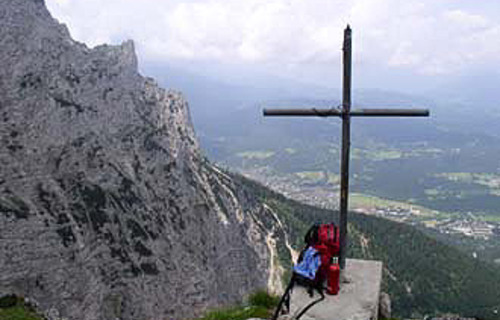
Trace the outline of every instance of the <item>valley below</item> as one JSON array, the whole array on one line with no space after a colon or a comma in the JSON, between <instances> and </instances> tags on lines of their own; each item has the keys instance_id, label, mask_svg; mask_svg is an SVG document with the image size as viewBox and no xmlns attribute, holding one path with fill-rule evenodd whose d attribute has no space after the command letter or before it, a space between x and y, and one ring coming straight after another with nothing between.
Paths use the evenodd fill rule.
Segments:
<instances>
[{"instance_id":1,"label":"valley below","mask_svg":"<svg viewBox=\"0 0 500 320\"><path fill-rule=\"evenodd\" d=\"M349 200L350 210L358 213L385 218L397 222L406 223L421 229L427 233L459 248L470 257L477 258L492 262L500 266L500 222L497 216L493 214L489 215L480 211L476 212L448 212L432 209L418 204L414 201L392 200L362 193L351 193ZM317 181L324 175L320 172L299 172L285 175L274 172L267 167L255 167L248 169L241 168L235 169L247 178L258 181L271 189L284 195L288 198L307 204L327 209L338 210L339 196L339 190L338 185Z\"/></svg>"},{"instance_id":2,"label":"valley below","mask_svg":"<svg viewBox=\"0 0 500 320\"><path fill-rule=\"evenodd\" d=\"M462 249L469 256L492 262L500 266L500 195L498 191L500 184L500 174L494 173L448 172L426 174L424 167L415 175L417 162L427 160L418 158L432 157L439 158L445 152L440 150L404 152L397 150L371 152L354 148L353 163L362 174L355 172L351 174L351 191L349 201L350 210L363 214L376 216L412 225ZM268 151L254 151L240 152L228 162L221 164L282 194L291 199L315 206L337 210L339 201L339 176L337 171L321 170L308 170L307 165L302 168L298 165L288 172L282 166L300 151L289 148L282 152ZM338 154L334 150L332 158L332 170L337 164ZM280 160L272 159L281 156Z\"/></svg>"}]
</instances>

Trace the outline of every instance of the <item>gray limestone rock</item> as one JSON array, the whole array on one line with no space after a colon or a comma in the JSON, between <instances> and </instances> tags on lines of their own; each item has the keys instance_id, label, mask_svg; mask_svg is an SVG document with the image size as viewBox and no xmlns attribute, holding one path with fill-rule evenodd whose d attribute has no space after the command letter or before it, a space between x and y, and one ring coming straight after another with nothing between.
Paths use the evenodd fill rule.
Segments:
<instances>
[{"instance_id":1,"label":"gray limestone rock","mask_svg":"<svg viewBox=\"0 0 500 320\"><path fill-rule=\"evenodd\" d=\"M381 292L379 300L379 319L390 319L391 317L391 300L389 295L385 292Z\"/></svg>"},{"instance_id":2,"label":"gray limestone rock","mask_svg":"<svg viewBox=\"0 0 500 320\"><path fill-rule=\"evenodd\" d=\"M253 290L267 286L272 271L266 239L270 231L259 220L259 216L269 214L262 205L236 192L232 180L202 158L189 115L187 103L178 92L159 88L153 80L142 77L138 72L133 42L129 41L119 46L99 46L91 49L71 39L66 28L52 18L41 0L2 0L0 7L0 295L13 293L30 298L51 318L84 319L164 319L190 317L209 307L236 302Z\"/></svg>"}]
</instances>

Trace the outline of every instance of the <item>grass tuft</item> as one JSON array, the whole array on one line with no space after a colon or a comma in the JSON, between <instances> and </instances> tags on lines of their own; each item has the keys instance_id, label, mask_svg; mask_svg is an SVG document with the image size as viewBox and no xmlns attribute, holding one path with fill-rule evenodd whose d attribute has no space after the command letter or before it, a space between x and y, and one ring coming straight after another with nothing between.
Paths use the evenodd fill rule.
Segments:
<instances>
[{"instance_id":1,"label":"grass tuft","mask_svg":"<svg viewBox=\"0 0 500 320\"><path fill-rule=\"evenodd\" d=\"M248 306L246 307L234 307L230 308L211 311L207 313L204 317L197 319L200 320L245 320L251 318L267 318L269 315L269 311L266 307L252 306Z\"/></svg>"},{"instance_id":2,"label":"grass tuft","mask_svg":"<svg viewBox=\"0 0 500 320\"><path fill-rule=\"evenodd\" d=\"M26 304L22 298L17 297L11 295L0 298L0 320L43 320L43 318L30 306Z\"/></svg>"},{"instance_id":3,"label":"grass tuft","mask_svg":"<svg viewBox=\"0 0 500 320\"><path fill-rule=\"evenodd\" d=\"M238 306L214 310L208 312L201 318L195 320L245 320L251 318L269 318L269 317L279 302L279 297L271 295L268 292L261 290L250 295L248 301L248 305Z\"/></svg>"},{"instance_id":4,"label":"grass tuft","mask_svg":"<svg viewBox=\"0 0 500 320\"><path fill-rule=\"evenodd\" d=\"M249 300L250 305L263 307L268 309L276 307L278 305L280 297L272 295L270 295L267 291L263 290L260 290L250 295Z\"/></svg>"}]
</instances>

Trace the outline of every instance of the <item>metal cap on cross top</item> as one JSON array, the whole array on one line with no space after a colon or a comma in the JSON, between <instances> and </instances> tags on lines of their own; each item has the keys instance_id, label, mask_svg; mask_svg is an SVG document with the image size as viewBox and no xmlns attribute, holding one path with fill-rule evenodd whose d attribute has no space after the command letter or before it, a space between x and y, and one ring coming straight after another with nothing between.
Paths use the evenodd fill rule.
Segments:
<instances>
[{"instance_id":1,"label":"metal cap on cross top","mask_svg":"<svg viewBox=\"0 0 500 320\"><path fill-rule=\"evenodd\" d=\"M348 193L349 189L349 162L350 140L350 117L380 117L384 116L401 117L425 117L429 116L429 109L383 109L379 108L375 109L357 109L351 110L351 77L352 55L352 31L348 24L344 31L343 50L343 76L342 109L330 108L317 108L313 107L308 109L263 109L264 116L318 116L323 117L336 116L342 118L342 146L340 176L340 244L339 263L342 270L345 268L347 236Z\"/></svg>"}]
</instances>

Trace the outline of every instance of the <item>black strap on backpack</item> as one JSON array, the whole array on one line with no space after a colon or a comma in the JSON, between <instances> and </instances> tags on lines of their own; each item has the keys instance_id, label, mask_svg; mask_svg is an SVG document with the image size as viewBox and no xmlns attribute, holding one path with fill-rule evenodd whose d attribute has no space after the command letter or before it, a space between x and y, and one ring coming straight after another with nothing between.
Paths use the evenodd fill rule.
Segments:
<instances>
[{"instance_id":1,"label":"black strap on backpack","mask_svg":"<svg viewBox=\"0 0 500 320\"><path fill-rule=\"evenodd\" d=\"M277 320L281 313L284 306L285 306L288 313L290 310L290 299L295 283L299 281L299 280L296 274L294 274L287 287L284 294L282 296L274 314L271 320ZM320 297L310 303L304 308L300 311L294 319L298 320L312 307L321 301L325 299L325 296L321 287L317 286L313 288L308 286L308 292L311 297L313 296L312 291L314 289L319 292Z\"/></svg>"},{"instance_id":2,"label":"black strap on backpack","mask_svg":"<svg viewBox=\"0 0 500 320\"><path fill-rule=\"evenodd\" d=\"M316 300L315 300L306 306L295 318L297 320L298 320L312 307L316 304L323 300L324 300L325 296L322 289L318 289L317 291L319 292L320 296L320 298Z\"/></svg>"},{"instance_id":3,"label":"black strap on backpack","mask_svg":"<svg viewBox=\"0 0 500 320\"><path fill-rule=\"evenodd\" d=\"M307 246L312 246L318 243L318 231L320 226L319 224L315 224L308 230L304 238L304 242L305 242Z\"/></svg>"},{"instance_id":4,"label":"black strap on backpack","mask_svg":"<svg viewBox=\"0 0 500 320\"><path fill-rule=\"evenodd\" d=\"M325 298L323 291L322 284L322 279L316 279L317 281L305 278L298 274L293 273L290 281L284 293L279 302L275 312L271 320L277 320L281 313L284 306L289 313L290 309L290 300L292 291L295 284L299 284L307 288L307 292L312 299L314 290L316 290L320 295L319 299L314 300L303 309L300 312L294 319L298 320L313 306ZM317 231L319 226L315 225L310 229L306 235L306 240L308 236L314 237L314 233L317 241ZM297 262L300 263L302 261L304 253L308 247L307 245L300 253L299 257Z\"/></svg>"},{"instance_id":5,"label":"black strap on backpack","mask_svg":"<svg viewBox=\"0 0 500 320\"><path fill-rule=\"evenodd\" d=\"M292 277L286 289L279 302L275 312L271 320L277 320L277 319L282 311L284 304L286 307L287 312L289 312L290 308L290 298L293 287L295 283L295 280L293 274Z\"/></svg>"}]
</instances>

